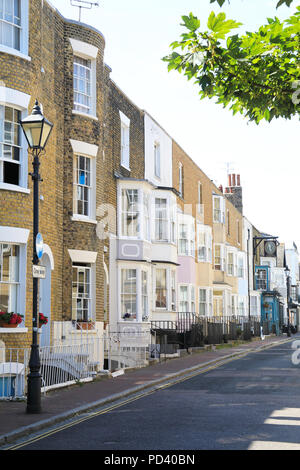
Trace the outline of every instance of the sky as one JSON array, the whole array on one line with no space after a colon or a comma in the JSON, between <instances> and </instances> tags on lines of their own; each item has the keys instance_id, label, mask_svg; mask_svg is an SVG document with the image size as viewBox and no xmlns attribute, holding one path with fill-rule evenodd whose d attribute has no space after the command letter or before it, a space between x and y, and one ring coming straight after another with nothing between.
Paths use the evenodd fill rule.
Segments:
<instances>
[{"instance_id":1,"label":"sky","mask_svg":"<svg viewBox=\"0 0 300 470\"><path fill-rule=\"evenodd\" d=\"M276 16L283 20L292 14L300 2L295 0L290 8L283 6L276 10L277 0L230 0L221 9L216 3L211 4L206 0L99 0L99 7L83 11L81 21L98 29L106 38L105 63L112 68L111 78L135 104L149 113L217 185L227 186L227 168L232 173L240 174L243 191L244 214L250 222L263 232L278 236L281 242L295 241L300 251L300 207L299 200L300 190L299 119L286 120L280 119L270 123L261 122L259 126L244 119L210 100L199 100L198 87L175 71L167 72L167 64L160 59L170 52L169 44L179 38L184 29L181 25L181 16L191 12L199 18L204 29L211 10L217 13L224 11L228 17L244 24L234 32L254 31L269 18ZM57 8L64 17L79 20L79 10L71 5L71 0L50 0L51 4Z\"/></svg>"}]
</instances>

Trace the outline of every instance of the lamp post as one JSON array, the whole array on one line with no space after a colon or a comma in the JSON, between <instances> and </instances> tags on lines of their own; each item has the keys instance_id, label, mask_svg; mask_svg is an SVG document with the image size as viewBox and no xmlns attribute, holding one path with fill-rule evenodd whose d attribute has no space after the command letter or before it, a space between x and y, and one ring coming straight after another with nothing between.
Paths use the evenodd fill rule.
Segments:
<instances>
[{"instance_id":1,"label":"lamp post","mask_svg":"<svg viewBox=\"0 0 300 470\"><path fill-rule=\"evenodd\" d=\"M37 236L39 232L39 183L41 179L39 172L39 168L40 164L39 157L46 145L54 124L51 124L43 115L37 101L36 101L31 115L20 121L20 124L25 135L30 150L33 157L33 173L30 173L33 182L33 268L39 264L39 258L36 246ZM33 323L31 351L29 365L30 371L28 375L27 406L27 413L36 414L41 412L41 385L40 364L38 338L38 278L33 276L33 314L32 319Z\"/></svg>"}]
</instances>

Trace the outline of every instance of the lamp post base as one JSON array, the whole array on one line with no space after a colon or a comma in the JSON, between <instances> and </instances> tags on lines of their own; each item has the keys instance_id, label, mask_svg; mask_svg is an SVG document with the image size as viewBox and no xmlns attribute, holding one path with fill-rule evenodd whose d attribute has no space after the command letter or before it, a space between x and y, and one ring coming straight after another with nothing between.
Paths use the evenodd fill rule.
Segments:
<instances>
[{"instance_id":1,"label":"lamp post base","mask_svg":"<svg viewBox=\"0 0 300 470\"><path fill-rule=\"evenodd\" d=\"M35 373L31 374L31 372L28 376L28 384L27 401L27 405L26 412L29 414L36 414L41 413L41 376L39 373Z\"/></svg>"},{"instance_id":2,"label":"lamp post base","mask_svg":"<svg viewBox=\"0 0 300 470\"><path fill-rule=\"evenodd\" d=\"M32 414L36 414L41 413L41 393L42 377L40 373L40 368L39 349L37 344L33 344L31 348L31 355L30 359L29 364L30 371L27 377L27 407L26 412Z\"/></svg>"}]
</instances>

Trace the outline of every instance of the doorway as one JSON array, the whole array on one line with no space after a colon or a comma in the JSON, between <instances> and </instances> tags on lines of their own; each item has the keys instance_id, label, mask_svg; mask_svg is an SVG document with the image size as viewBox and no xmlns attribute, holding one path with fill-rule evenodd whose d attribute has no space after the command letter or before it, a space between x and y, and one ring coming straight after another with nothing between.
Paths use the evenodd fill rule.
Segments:
<instances>
[{"instance_id":1,"label":"doorway","mask_svg":"<svg viewBox=\"0 0 300 470\"><path fill-rule=\"evenodd\" d=\"M46 253L44 253L40 264L46 268L46 279L40 279L39 292L39 312L44 314L44 316L48 317L48 323L41 327L40 341L40 346L50 346L51 319L51 261L49 255Z\"/></svg>"}]
</instances>

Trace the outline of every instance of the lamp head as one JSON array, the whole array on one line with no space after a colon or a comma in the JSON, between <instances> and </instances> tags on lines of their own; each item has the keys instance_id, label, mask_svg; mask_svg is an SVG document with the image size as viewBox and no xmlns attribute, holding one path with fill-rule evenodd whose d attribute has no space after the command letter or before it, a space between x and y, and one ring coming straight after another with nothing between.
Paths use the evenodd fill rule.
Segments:
<instances>
[{"instance_id":1,"label":"lamp head","mask_svg":"<svg viewBox=\"0 0 300 470\"><path fill-rule=\"evenodd\" d=\"M24 119L19 122L22 128L29 146L33 150L43 150L46 145L53 127L53 124L46 119L43 115L40 107L37 100L36 101L31 114Z\"/></svg>"}]
</instances>

